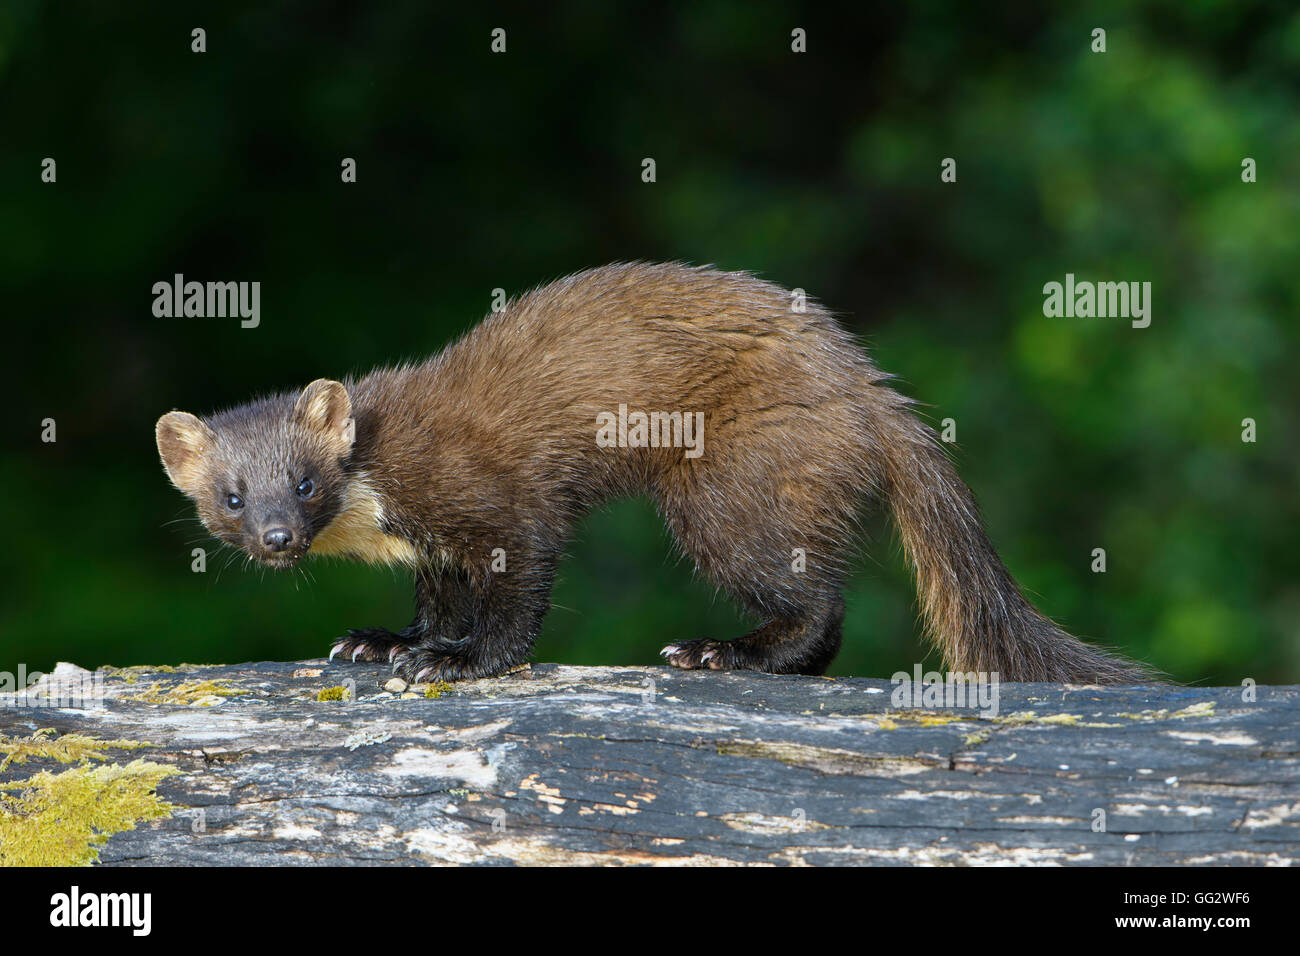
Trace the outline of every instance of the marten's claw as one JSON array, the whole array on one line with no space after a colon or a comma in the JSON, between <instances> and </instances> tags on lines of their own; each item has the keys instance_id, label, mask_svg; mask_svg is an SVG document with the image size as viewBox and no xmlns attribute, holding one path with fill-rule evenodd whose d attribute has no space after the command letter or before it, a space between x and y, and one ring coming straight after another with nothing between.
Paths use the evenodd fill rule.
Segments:
<instances>
[{"instance_id":1,"label":"marten's claw","mask_svg":"<svg viewBox=\"0 0 1300 956\"><path fill-rule=\"evenodd\" d=\"M332 647L328 659L332 661L337 657L353 663L372 662L384 663L391 662L396 655L410 648L405 640L398 635L381 628L349 629L348 636L337 640Z\"/></svg>"}]
</instances>

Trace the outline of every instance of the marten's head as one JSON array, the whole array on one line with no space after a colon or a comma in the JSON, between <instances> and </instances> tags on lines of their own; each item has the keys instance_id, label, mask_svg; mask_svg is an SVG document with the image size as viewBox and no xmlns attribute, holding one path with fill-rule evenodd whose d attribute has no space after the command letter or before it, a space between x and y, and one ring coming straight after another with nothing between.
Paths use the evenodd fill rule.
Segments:
<instances>
[{"instance_id":1,"label":"marten's head","mask_svg":"<svg viewBox=\"0 0 1300 956\"><path fill-rule=\"evenodd\" d=\"M336 516L348 481L344 466L356 438L350 398L341 382L321 379L311 383L300 393L251 403L202 420L189 413L174 411L163 416L156 425L157 446L169 478L176 487L194 500L200 520L215 537L234 545L269 567L292 567L309 550L314 536Z\"/></svg>"}]
</instances>

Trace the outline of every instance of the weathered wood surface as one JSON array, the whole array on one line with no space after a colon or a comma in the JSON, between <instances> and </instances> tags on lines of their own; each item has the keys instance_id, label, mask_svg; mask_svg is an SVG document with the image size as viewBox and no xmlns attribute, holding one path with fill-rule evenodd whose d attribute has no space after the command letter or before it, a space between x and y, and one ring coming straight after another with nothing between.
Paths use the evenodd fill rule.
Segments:
<instances>
[{"instance_id":1,"label":"weathered wood surface","mask_svg":"<svg viewBox=\"0 0 1300 956\"><path fill-rule=\"evenodd\" d=\"M984 720L972 710L897 710L886 681L539 665L503 678L456 685L435 699L386 692L387 668L307 662L108 672L103 707L80 710L0 705L0 733L19 738L40 728L151 742L153 748L119 755L171 764L184 773L160 781L157 794L177 807L175 814L111 836L100 853L100 864L909 864L1288 864L1300 859L1300 687L1259 687L1257 702L1243 702L1241 688L1102 688L1003 684L998 717ZM198 703L151 703L181 689L180 700L195 698L193 681L214 681L231 696L198 695ZM33 760L0 773L9 782L60 765ZM354 680L355 701L319 701L320 690ZM1097 809L1105 812L1105 833L1092 829Z\"/></svg>"}]
</instances>

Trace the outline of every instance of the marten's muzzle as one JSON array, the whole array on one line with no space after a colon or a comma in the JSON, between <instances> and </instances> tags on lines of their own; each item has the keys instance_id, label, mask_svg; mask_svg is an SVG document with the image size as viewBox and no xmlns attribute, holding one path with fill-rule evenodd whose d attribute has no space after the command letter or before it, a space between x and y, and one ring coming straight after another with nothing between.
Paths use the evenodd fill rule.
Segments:
<instances>
[{"instance_id":1,"label":"marten's muzzle","mask_svg":"<svg viewBox=\"0 0 1300 956\"><path fill-rule=\"evenodd\" d=\"M250 549L256 559L265 565L276 568L285 568L293 566L304 556L310 546L310 540L306 534L294 531L287 523L272 520L258 534L256 547Z\"/></svg>"}]
</instances>

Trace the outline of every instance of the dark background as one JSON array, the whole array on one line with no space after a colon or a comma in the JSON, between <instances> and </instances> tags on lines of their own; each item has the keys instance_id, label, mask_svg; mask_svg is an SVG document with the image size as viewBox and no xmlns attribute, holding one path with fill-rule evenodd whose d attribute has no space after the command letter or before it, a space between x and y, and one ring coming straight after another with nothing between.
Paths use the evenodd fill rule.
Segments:
<instances>
[{"instance_id":1,"label":"dark background","mask_svg":"<svg viewBox=\"0 0 1300 956\"><path fill-rule=\"evenodd\" d=\"M1044 611L1084 637L1121 647L1191 683L1300 680L1296 377L1292 348L1300 297L1300 16L1291 3L1110 2L1059 12L1053 5L928 2L867 11L768 3L569 4L558 10L417 2L223 4L214 9L7 0L0 8L0 257L7 407L3 420L0 668L319 657L345 626L407 623L412 592L404 573L319 560L301 577L248 571L212 551L207 574L190 572L190 548L210 543L157 463L152 424L171 407L202 414L256 395L432 352L483 316L495 286L514 293L571 271L620 259L707 261L804 288L836 310L934 419L956 419L959 468L981 501L995 544ZM677 559L647 501L625 501L589 517L564 564L536 656L566 663L650 663L671 639L739 634L745 624ZM885 676L922 658L911 584L890 529L877 520L849 591L845 648L831 673ZM1069 271L1084 279L1153 282L1152 327L1138 331L1124 320L1044 318L1042 286ZM192 279L262 282L262 326L245 331L235 319L155 319L151 286L179 271ZM340 183L341 158L357 159L358 183ZM940 183L940 161L958 159L958 183ZM791 28L807 29L808 53L790 52ZM508 53L489 53L490 32L507 29ZM208 53L189 52L194 26L206 28ZM1108 573L1090 572L1092 548L1108 551ZM43 418L57 419L57 444L39 441ZM1092 28L1107 29L1107 53L1090 52ZM39 181L45 156L57 159L57 184ZM1258 161L1258 183L1240 181L1244 156ZM645 156L657 159L658 182L640 181ZM1240 441L1245 417L1258 422L1258 443Z\"/></svg>"}]
</instances>

